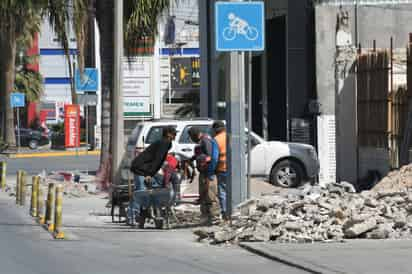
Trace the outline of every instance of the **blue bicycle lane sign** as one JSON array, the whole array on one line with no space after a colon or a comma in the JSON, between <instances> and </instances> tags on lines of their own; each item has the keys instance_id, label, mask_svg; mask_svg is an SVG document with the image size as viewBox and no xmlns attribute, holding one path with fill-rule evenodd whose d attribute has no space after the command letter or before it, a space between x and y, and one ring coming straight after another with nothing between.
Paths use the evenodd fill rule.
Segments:
<instances>
[{"instance_id":1,"label":"blue bicycle lane sign","mask_svg":"<svg viewBox=\"0 0 412 274\"><path fill-rule=\"evenodd\" d=\"M217 51L264 51L265 33L265 19L264 17L265 11L263 2L215 2L215 26L216 48Z\"/></svg>"}]
</instances>

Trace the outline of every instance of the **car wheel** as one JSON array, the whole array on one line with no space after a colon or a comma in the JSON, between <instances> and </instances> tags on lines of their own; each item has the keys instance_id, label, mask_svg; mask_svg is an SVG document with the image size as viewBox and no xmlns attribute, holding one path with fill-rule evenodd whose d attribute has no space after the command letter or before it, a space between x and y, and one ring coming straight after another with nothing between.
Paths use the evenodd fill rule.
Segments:
<instances>
[{"instance_id":1,"label":"car wheel","mask_svg":"<svg viewBox=\"0 0 412 274\"><path fill-rule=\"evenodd\" d=\"M291 160L283 160L275 165L272 169L270 176L270 181L272 184L287 188L295 187L301 184L304 176L304 173L300 164L295 161Z\"/></svg>"},{"instance_id":2,"label":"car wheel","mask_svg":"<svg viewBox=\"0 0 412 274\"><path fill-rule=\"evenodd\" d=\"M28 145L30 149L37 149L38 147L38 141L36 140L30 140L29 144Z\"/></svg>"}]
</instances>

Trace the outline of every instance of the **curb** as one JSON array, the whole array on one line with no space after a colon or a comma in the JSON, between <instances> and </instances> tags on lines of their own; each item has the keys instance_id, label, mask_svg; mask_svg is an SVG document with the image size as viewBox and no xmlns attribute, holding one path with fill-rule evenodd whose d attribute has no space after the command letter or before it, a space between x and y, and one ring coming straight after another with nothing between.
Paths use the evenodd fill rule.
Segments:
<instances>
[{"instance_id":1,"label":"curb","mask_svg":"<svg viewBox=\"0 0 412 274\"><path fill-rule=\"evenodd\" d=\"M100 151L99 150L95 150L96 151L72 151L52 152L42 152L26 153L10 154L9 153L8 158L14 159L25 158L39 158L54 157L75 156L83 156L88 155L93 156L100 155Z\"/></svg>"},{"instance_id":2,"label":"curb","mask_svg":"<svg viewBox=\"0 0 412 274\"><path fill-rule=\"evenodd\" d=\"M323 268L295 258L292 258L286 254L283 254L279 252L269 251L262 248L256 247L252 244L246 243L239 243L238 245L242 248L254 254L286 265L305 271L309 273L317 274L332 273L341 273L343 272L328 270Z\"/></svg>"}]
</instances>

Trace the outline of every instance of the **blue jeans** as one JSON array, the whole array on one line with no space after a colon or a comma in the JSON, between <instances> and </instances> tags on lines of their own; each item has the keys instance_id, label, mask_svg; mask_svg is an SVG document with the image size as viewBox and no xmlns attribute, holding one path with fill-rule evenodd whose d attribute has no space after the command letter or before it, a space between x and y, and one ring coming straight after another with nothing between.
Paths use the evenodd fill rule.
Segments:
<instances>
[{"instance_id":1,"label":"blue jeans","mask_svg":"<svg viewBox=\"0 0 412 274\"><path fill-rule=\"evenodd\" d=\"M227 202L226 189L226 185L227 175L225 174L217 174L218 188L218 196L222 215L225 216L227 211Z\"/></svg>"},{"instance_id":2,"label":"blue jeans","mask_svg":"<svg viewBox=\"0 0 412 274\"><path fill-rule=\"evenodd\" d=\"M133 198L130 202L128 208L128 218L130 223L134 223L135 221L134 215L135 216L140 216L141 204ZM145 177L139 175L135 175L134 180L134 191L143 191L147 189L144 181ZM156 174L152 179L152 185L154 188L159 187L163 184L161 184L162 181L160 179Z\"/></svg>"}]
</instances>

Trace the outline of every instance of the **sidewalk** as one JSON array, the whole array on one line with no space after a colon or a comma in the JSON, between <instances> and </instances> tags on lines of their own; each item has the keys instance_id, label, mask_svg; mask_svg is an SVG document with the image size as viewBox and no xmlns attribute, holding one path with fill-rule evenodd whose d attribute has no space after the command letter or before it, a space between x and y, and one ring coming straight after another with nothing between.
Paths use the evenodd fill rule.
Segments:
<instances>
[{"instance_id":1,"label":"sidewalk","mask_svg":"<svg viewBox=\"0 0 412 274\"><path fill-rule=\"evenodd\" d=\"M310 273L326 273L375 274L380 273L384 274L407 273L411 273L411 263L412 241L388 240L353 240L340 243L289 244L261 243L240 243L240 246L251 252L265 257L306 271Z\"/></svg>"}]
</instances>

